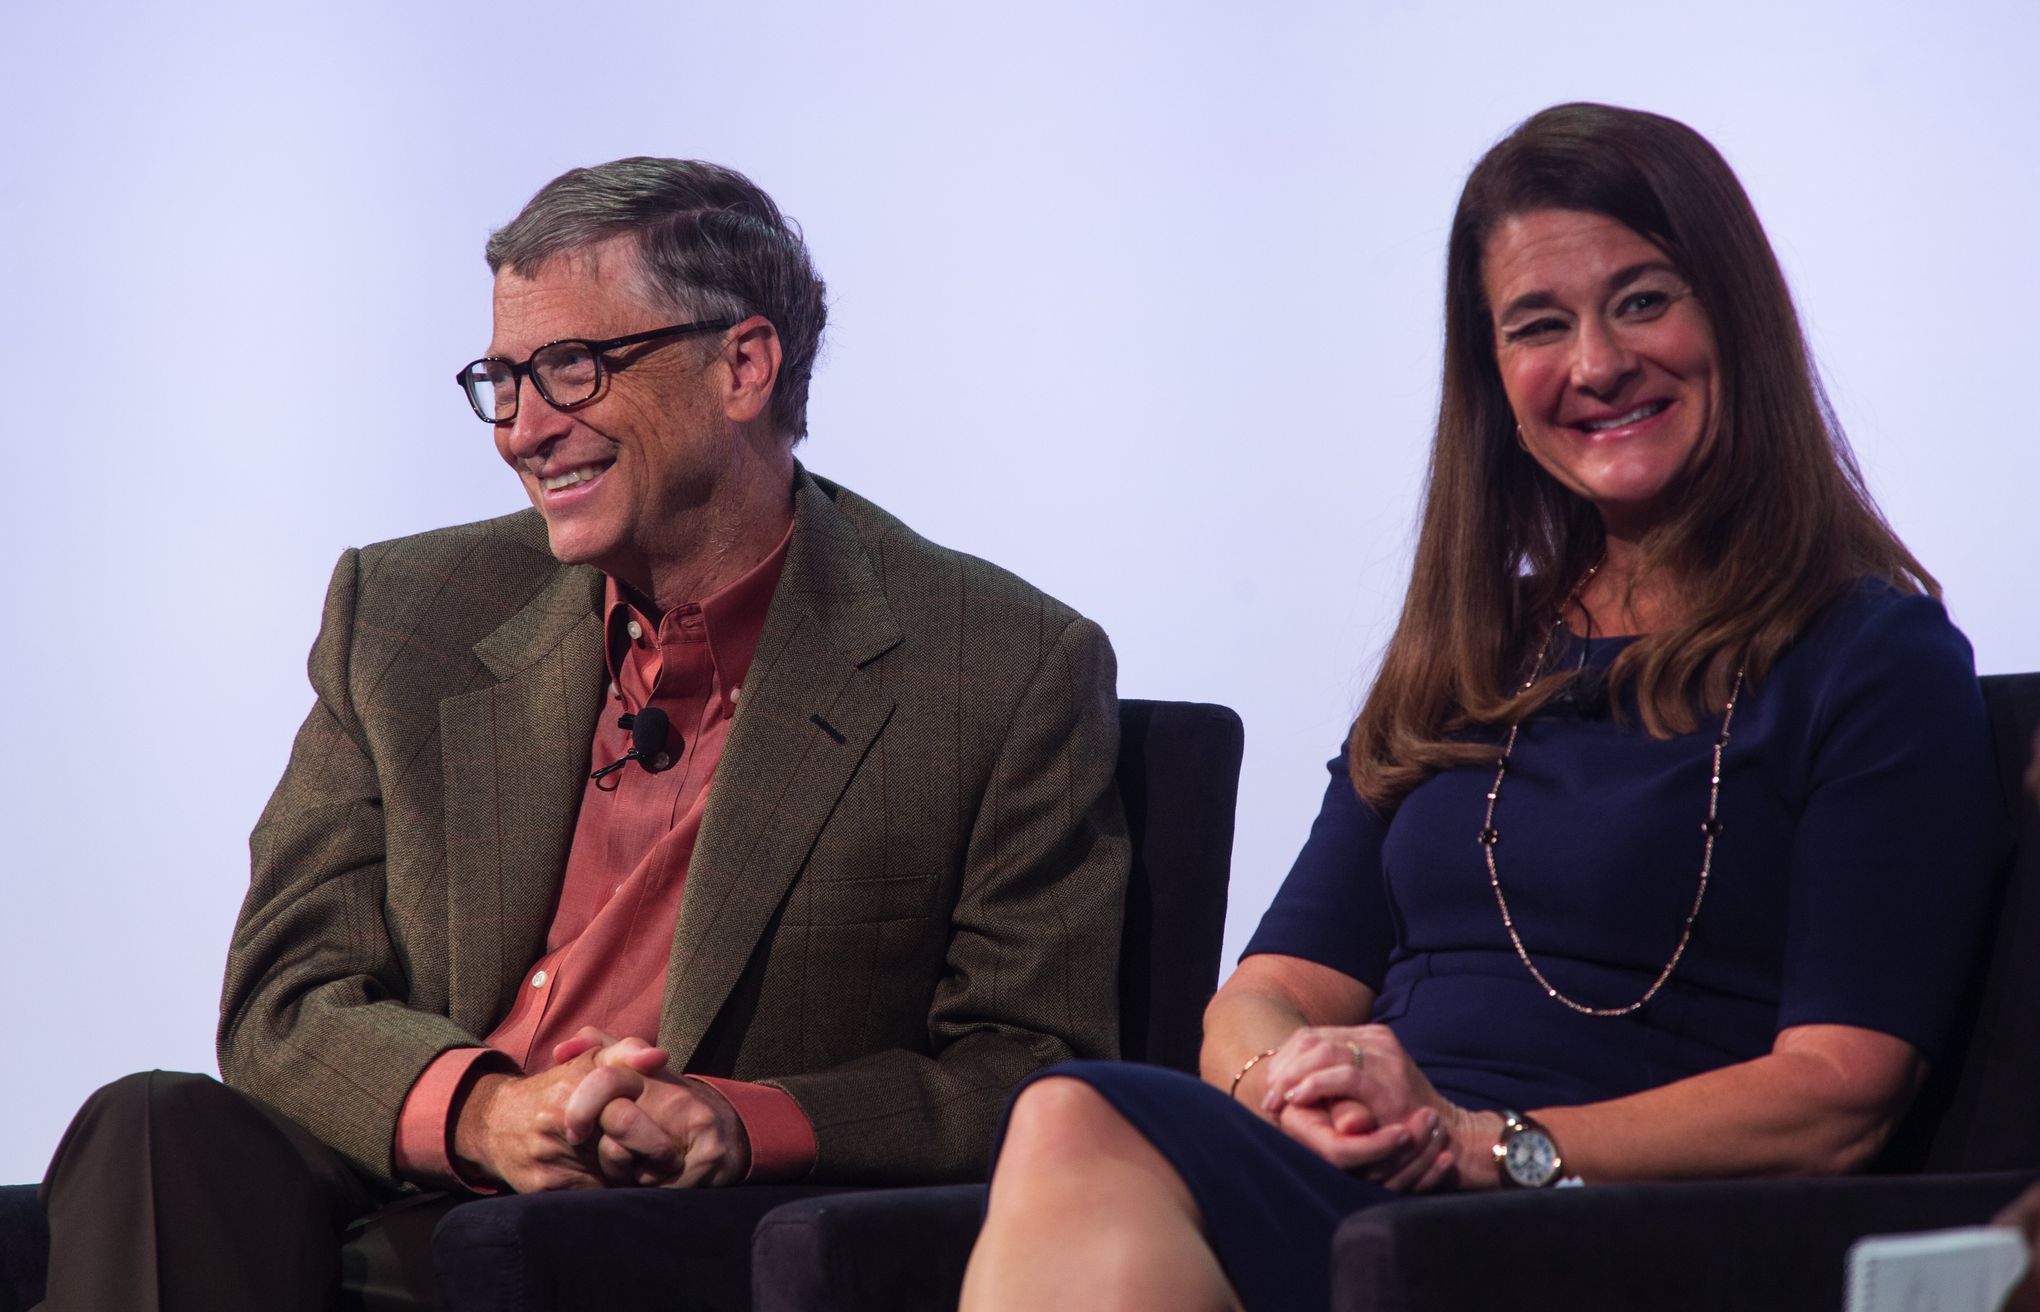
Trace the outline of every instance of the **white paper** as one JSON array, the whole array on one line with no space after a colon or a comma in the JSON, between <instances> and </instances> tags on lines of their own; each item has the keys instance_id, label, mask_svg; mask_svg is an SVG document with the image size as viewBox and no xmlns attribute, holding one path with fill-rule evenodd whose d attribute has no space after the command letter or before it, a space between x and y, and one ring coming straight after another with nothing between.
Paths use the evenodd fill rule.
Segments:
<instances>
[{"instance_id":1,"label":"white paper","mask_svg":"<svg viewBox=\"0 0 2040 1312\"><path fill-rule=\"evenodd\" d=\"M1853 1244L1847 1256L1847 1312L1996 1312L2028 1266L2025 1240L2018 1230L1993 1226L1960 1228L1914 1234L1867 1237Z\"/></svg>"}]
</instances>

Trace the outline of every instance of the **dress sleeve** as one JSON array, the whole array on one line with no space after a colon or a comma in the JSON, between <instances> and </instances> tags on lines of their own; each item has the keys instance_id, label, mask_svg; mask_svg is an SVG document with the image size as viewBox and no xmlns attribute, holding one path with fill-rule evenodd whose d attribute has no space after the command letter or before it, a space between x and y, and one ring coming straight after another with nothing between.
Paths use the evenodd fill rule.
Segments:
<instances>
[{"instance_id":1,"label":"dress sleeve","mask_svg":"<svg viewBox=\"0 0 2040 1312\"><path fill-rule=\"evenodd\" d=\"M1873 1029L1903 1038L1933 1060L1948 1032L1974 958L2006 848L2007 827L1992 765L1989 729L1968 643L1933 599L1887 595L1853 622L1837 626L1810 722L1806 798L1794 839L1789 914L1778 1026L1836 1022Z\"/></svg>"},{"instance_id":2,"label":"dress sleeve","mask_svg":"<svg viewBox=\"0 0 2040 1312\"><path fill-rule=\"evenodd\" d=\"M1303 958L1342 972L1379 993L1397 937L1381 858L1387 823L1356 794L1342 753L1327 764L1331 775L1320 810L1304 846L1242 955L1269 953Z\"/></svg>"}]
</instances>

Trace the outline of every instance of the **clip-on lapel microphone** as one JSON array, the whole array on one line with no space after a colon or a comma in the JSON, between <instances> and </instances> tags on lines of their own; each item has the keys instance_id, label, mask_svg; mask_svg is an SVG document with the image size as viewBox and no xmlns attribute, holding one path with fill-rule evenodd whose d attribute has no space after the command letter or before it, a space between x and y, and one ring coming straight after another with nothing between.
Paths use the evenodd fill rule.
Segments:
<instances>
[{"instance_id":1,"label":"clip-on lapel microphone","mask_svg":"<svg viewBox=\"0 0 2040 1312\"><path fill-rule=\"evenodd\" d=\"M648 706L635 714L626 713L618 719L618 727L631 732L632 745L625 755L614 762L591 773L590 779L597 781L622 768L631 761L637 761L648 771L655 773L665 767L653 764L653 760L665 746L669 737L673 737L669 717L665 712L655 707Z\"/></svg>"}]
</instances>

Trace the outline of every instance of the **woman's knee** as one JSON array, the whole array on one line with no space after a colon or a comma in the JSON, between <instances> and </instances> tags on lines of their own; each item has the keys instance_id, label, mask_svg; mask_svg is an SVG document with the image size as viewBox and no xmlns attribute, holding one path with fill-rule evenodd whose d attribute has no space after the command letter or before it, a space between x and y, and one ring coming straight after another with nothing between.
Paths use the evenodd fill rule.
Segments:
<instances>
[{"instance_id":1,"label":"woman's knee","mask_svg":"<svg viewBox=\"0 0 2040 1312\"><path fill-rule=\"evenodd\" d=\"M1148 1241L1179 1242L1183 1234L1202 1235L1203 1217L1185 1182L1163 1152L1099 1090L1083 1079L1052 1075L1028 1085L1015 1099L993 1177L988 1229L1044 1226L1067 1238L1073 1227L1129 1251L1147 1251Z\"/></svg>"},{"instance_id":2,"label":"woman's knee","mask_svg":"<svg viewBox=\"0 0 2040 1312\"><path fill-rule=\"evenodd\" d=\"M1109 1101L1088 1083L1074 1078L1053 1076L1033 1082L1020 1092L1009 1114L1000 1160L1003 1168L1010 1154L1025 1157L1043 1153L1058 1155L1065 1164L1071 1152L1093 1152L1107 1142L1138 1134Z\"/></svg>"}]
</instances>

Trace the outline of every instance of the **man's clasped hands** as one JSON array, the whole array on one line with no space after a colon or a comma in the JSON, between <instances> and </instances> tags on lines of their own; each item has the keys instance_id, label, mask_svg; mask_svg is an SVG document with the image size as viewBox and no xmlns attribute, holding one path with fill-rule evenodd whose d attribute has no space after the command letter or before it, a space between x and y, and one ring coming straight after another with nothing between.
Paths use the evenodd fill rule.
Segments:
<instances>
[{"instance_id":1,"label":"man's clasped hands","mask_svg":"<svg viewBox=\"0 0 2040 1312\"><path fill-rule=\"evenodd\" d=\"M554 1048L555 1066L536 1075L483 1074L475 1081L456 1115L453 1149L456 1162L465 1178L497 1181L517 1192L624 1186L691 1187L737 1183L748 1173L750 1154L749 1140L734 1107L713 1087L695 1078L668 1074L666 1051L635 1037L617 1039L589 1026Z\"/></svg>"}]
</instances>

